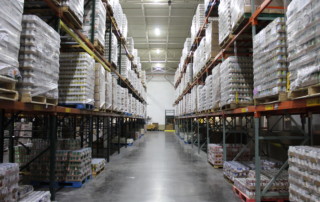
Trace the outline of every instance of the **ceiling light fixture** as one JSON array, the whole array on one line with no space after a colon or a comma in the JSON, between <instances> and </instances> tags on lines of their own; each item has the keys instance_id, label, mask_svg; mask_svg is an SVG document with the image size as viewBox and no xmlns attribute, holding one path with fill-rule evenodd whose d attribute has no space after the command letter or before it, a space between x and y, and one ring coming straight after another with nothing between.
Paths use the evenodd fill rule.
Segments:
<instances>
[{"instance_id":1,"label":"ceiling light fixture","mask_svg":"<svg viewBox=\"0 0 320 202\"><path fill-rule=\"evenodd\" d=\"M158 49L156 49L156 53L159 54L160 54L160 50Z\"/></svg>"},{"instance_id":2,"label":"ceiling light fixture","mask_svg":"<svg viewBox=\"0 0 320 202\"><path fill-rule=\"evenodd\" d=\"M155 28L155 30L154 31L156 36L159 36L161 32L159 28Z\"/></svg>"}]
</instances>

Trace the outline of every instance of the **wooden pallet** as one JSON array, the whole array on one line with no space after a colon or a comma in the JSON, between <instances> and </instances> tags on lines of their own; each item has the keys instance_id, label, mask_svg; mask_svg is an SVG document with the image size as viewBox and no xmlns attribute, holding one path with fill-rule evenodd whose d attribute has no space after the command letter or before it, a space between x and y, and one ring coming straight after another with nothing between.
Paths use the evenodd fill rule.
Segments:
<instances>
[{"instance_id":1,"label":"wooden pallet","mask_svg":"<svg viewBox=\"0 0 320 202\"><path fill-rule=\"evenodd\" d=\"M253 104L251 103L245 103L247 104L241 103L236 104L238 103L231 103L229 104L224 105L220 108L223 110L229 110L239 108L249 106Z\"/></svg>"},{"instance_id":2,"label":"wooden pallet","mask_svg":"<svg viewBox=\"0 0 320 202\"><path fill-rule=\"evenodd\" d=\"M213 168L218 169L222 169L223 167L223 165L218 165L212 164L209 160L208 162Z\"/></svg>"},{"instance_id":3,"label":"wooden pallet","mask_svg":"<svg viewBox=\"0 0 320 202\"><path fill-rule=\"evenodd\" d=\"M89 104L77 103L59 103L60 106L68 107L73 108L80 109L93 110L94 106L93 108L93 105Z\"/></svg>"},{"instance_id":4,"label":"wooden pallet","mask_svg":"<svg viewBox=\"0 0 320 202\"><path fill-rule=\"evenodd\" d=\"M280 92L279 94L275 95L268 96L261 98L255 98L254 100L254 104L257 105L262 104L266 104L274 102L279 102L286 101L288 98L288 94L285 92Z\"/></svg>"},{"instance_id":5,"label":"wooden pallet","mask_svg":"<svg viewBox=\"0 0 320 202\"><path fill-rule=\"evenodd\" d=\"M240 201L247 202L256 202L256 200L248 197L247 195L240 191L237 187L233 186L233 192L242 200ZM261 202L288 202L290 201L286 198L263 198L262 197Z\"/></svg>"},{"instance_id":6,"label":"wooden pallet","mask_svg":"<svg viewBox=\"0 0 320 202\"><path fill-rule=\"evenodd\" d=\"M18 92L16 90L16 85L17 81L15 79L9 78L5 76L0 75L0 99L4 100L8 100L17 101L18 99Z\"/></svg>"},{"instance_id":7,"label":"wooden pallet","mask_svg":"<svg viewBox=\"0 0 320 202\"><path fill-rule=\"evenodd\" d=\"M67 6L64 6L60 8L62 13L63 13L63 16L67 19L65 20L69 21L68 25L70 25L74 28L77 29L81 29L82 27L82 23L77 17L73 11Z\"/></svg>"},{"instance_id":8,"label":"wooden pallet","mask_svg":"<svg viewBox=\"0 0 320 202\"><path fill-rule=\"evenodd\" d=\"M297 99L309 97L319 96L320 94L320 84L318 84L316 85L311 86L304 88L303 88L296 90L290 91L288 97L291 99Z\"/></svg>"},{"instance_id":9,"label":"wooden pallet","mask_svg":"<svg viewBox=\"0 0 320 202\"><path fill-rule=\"evenodd\" d=\"M104 167L98 171L92 171L92 176L95 177L101 173L103 170L104 172L105 167Z\"/></svg>"},{"instance_id":10,"label":"wooden pallet","mask_svg":"<svg viewBox=\"0 0 320 202\"><path fill-rule=\"evenodd\" d=\"M22 93L20 96L20 101L26 103L42 104L47 105L56 105L58 104L58 100L57 99L49 98L48 98L44 96L31 96L31 94L29 93Z\"/></svg>"},{"instance_id":11,"label":"wooden pallet","mask_svg":"<svg viewBox=\"0 0 320 202\"><path fill-rule=\"evenodd\" d=\"M70 181L58 182L54 182L54 186L55 188L62 187L68 187L77 188L81 188L83 184L87 183L91 178L92 180L92 175L89 175L81 181ZM50 182L46 181L33 181L30 183L34 186L41 187L48 187L50 184Z\"/></svg>"},{"instance_id":12,"label":"wooden pallet","mask_svg":"<svg viewBox=\"0 0 320 202\"><path fill-rule=\"evenodd\" d=\"M94 42L94 46L95 50L96 50L102 55L104 55L104 50L105 52L104 47L98 40L95 40Z\"/></svg>"}]
</instances>

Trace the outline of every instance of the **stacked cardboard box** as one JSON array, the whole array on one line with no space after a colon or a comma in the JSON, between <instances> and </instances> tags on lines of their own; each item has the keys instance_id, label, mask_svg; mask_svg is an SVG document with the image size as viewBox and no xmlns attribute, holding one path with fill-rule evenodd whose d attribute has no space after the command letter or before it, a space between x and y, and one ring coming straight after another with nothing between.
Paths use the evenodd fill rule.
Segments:
<instances>
[{"instance_id":1,"label":"stacked cardboard box","mask_svg":"<svg viewBox=\"0 0 320 202\"><path fill-rule=\"evenodd\" d=\"M95 0L95 9L94 30L94 40L100 43L101 46L105 45L106 19L106 10L104 5L101 0ZM83 29L82 31L85 36L89 39L91 39L92 35L92 8L93 2L90 0L85 0L85 3L86 7L84 13L84 18Z\"/></svg>"},{"instance_id":2,"label":"stacked cardboard box","mask_svg":"<svg viewBox=\"0 0 320 202\"><path fill-rule=\"evenodd\" d=\"M219 43L219 27L218 18L209 18L209 23L207 29L206 27L205 42L205 49L206 57L205 61L207 61L211 58L214 58L218 54L220 50Z\"/></svg>"},{"instance_id":3,"label":"stacked cardboard box","mask_svg":"<svg viewBox=\"0 0 320 202\"><path fill-rule=\"evenodd\" d=\"M221 107L230 104L240 104L247 105L252 104L253 98L253 75L252 62L252 58L248 57L241 57L231 56L222 62L220 66L221 96Z\"/></svg>"},{"instance_id":4,"label":"stacked cardboard box","mask_svg":"<svg viewBox=\"0 0 320 202\"><path fill-rule=\"evenodd\" d=\"M1 30L2 34L0 46L1 51L0 52L0 75L8 76L13 78L17 76L19 64L18 61L18 56L20 45L20 38L22 27L21 25L23 9L23 2L18 0L13 0L9 1L2 1L0 9Z\"/></svg>"},{"instance_id":5,"label":"stacked cardboard box","mask_svg":"<svg viewBox=\"0 0 320 202\"><path fill-rule=\"evenodd\" d=\"M289 180L290 188L289 186L290 201L313 201L315 202L320 200L320 185L319 187L320 181L319 177L320 169L320 147L300 146L290 146L288 151L289 159Z\"/></svg>"},{"instance_id":6,"label":"stacked cardboard box","mask_svg":"<svg viewBox=\"0 0 320 202\"><path fill-rule=\"evenodd\" d=\"M69 53L61 53L60 58L60 64L59 87L59 103L64 104L90 104L94 105L94 88L95 66L95 62L93 58L87 53L83 52L71 52Z\"/></svg>"},{"instance_id":7,"label":"stacked cardboard box","mask_svg":"<svg viewBox=\"0 0 320 202\"><path fill-rule=\"evenodd\" d=\"M19 82L17 87L22 97L27 96L44 96L50 98L58 99L58 90L59 68L60 40L59 34L52 28L37 16L33 15L23 15L22 26L21 40L19 56L20 70L22 78Z\"/></svg>"},{"instance_id":8,"label":"stacked cardboard box","mask_svg":"<svg viewBox=\"0 0 320 202\"><path fill-rule=\"evenodd\" d=\"M106 99L106 84L105 86L106 80L105 70L104 68L100 63L96 63L95 68L95 77L94 96L94 102L95 108L99 109L104 108Z\"/></svg>"},{"instance_id":9,"label":"stacked cardboard box","mask_svg":"<svg viewBox=\"0 0 320 202\"><path fill-rule=\"evenodd\" d=\"M287 31L288 53L288 57L290 77L290 89L295 91L301 88L305 88L309 86L319 84L320 80L320 68L319 70L320 61L319 57L320 53L320 39L319 41L320 33L319 29L320 25L319 19L320 5L317 0L310 0L306 1L300 0L294 0L288 5L287 16Z\"/></svg>"},{"instance_id":10,"label":"stacked cardboard box","mask_svg":"<svg viewBox=\"0 0 320 202\"><path fill-rule=\"evenodd\" d=\"M254 79L254 98L261 98L275 95L286 92L287 78L287 71L286 48L286 37L285 18L277 18L265 28L261 31L254 37L253 46L253 57Z\"/></svg>"},{"instance_id":11,"label":"stacked cardboard box","mask_svg":"<svg viewBox=\"0 0 320 202\"><path fill-rule=\"evenodd\" d=\"M6 202L17 201L18 197L18 192L19 172L19 165L14 163L0 163L0 200Z\"/></svg>"}]
</instances>

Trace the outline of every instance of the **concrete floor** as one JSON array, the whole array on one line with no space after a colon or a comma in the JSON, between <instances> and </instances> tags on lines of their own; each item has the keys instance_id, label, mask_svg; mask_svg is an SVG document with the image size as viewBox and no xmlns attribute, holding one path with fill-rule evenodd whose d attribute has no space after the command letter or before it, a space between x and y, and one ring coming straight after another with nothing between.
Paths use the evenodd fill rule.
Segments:
<instances>
[{"instance_id":1,"label":"concrete floor","mask_svg":"<svg viewBox=\"0 0 320 202\"><path fill-rule=\"evenodd\" d=\"M60 202L84 201L127 202L213 202L222 202L241 201L233 194L231 186L223 177L222 170L212 168L206 161L204 155L198 155L195 149L191 149L190 145L184 145L175 135L162 132L150 132L132 146L122 150L121 155L114 155L110 162L107 166L105 171L101 173L98 177L88 182L80 189L65 188L57 192L56 200Z\"/></svg>"}]
</instances>

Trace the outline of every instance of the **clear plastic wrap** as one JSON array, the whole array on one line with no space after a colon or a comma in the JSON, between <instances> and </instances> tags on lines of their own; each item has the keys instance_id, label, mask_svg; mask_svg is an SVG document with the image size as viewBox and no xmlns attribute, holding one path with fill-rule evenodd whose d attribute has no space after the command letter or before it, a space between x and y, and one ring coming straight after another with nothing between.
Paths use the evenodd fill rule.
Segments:
<instances>
[{"instance_id":1,"label":"clear plastic wrap","mask_svg":"<svg viewBox=\"0 0 320 202\"><path fill-rule=\"evenodd\" d=\"M112 96L113 96L112 85L112 76L110 72L106 71L106 76L105 81L106 79L105 86L105 95L106 99L105 101L106 105L106 109L107 109L111 110L112 108L112 99L113 101Z\"/></svg>"},{"instance_id":2,"label":"clear plastic wrap","mask_svg":"<svg viewBox=\"0 0 320 202\"><path fill-rule=\"evenodd\" d=\"M209 22L207 29L206 27L205 42L205 61L207 61L211 58L213 58L218 54L220 50L219 41L219 18L209 18Z\"/></svg>"},{"instance_id":3,"label":"clear plastic wrap","mask_svg":"<svg viewBox=\"0 0 320 202\"><path fill-rule=\"evenodd\" d=\"M117 38L114 33L111 33L111 39L110 38L110 33L108 32L106 32L105 41L105 46L104 56L108 61L112 62L116 65L118 65L118 42ZM111 41L111 48L109 48L109 47L110 39ZM109 55L110 53L110 58L109 59ZM111 51L111 55L110 52L110 50Z\"/></svg>"},{"instance_id":4,"label":"clear plastic wrap","mask_svg":"<svg viewBox=\"0 0 320 202\"><path fill-rule=\"evenodd\" d=\"M23 202L50 202L51 200L51 196L50 191L33 191L24 198L18 201Z\"/></svg>"},{"instance_id":5,"label":"clear plastic wrap","mask_svg":"<svg viewBox=\"0 0 320 202\"><path fill-rule=\"evenodd\" d=\"M17 201L18 197L18 192L19 172L19 165L15 163L1 163L0 166L0 182L1 186L0 193L0 197L1 201L9 202L12 201Z\"/></svg>"},{"instance_id":6,"label":"clear plastic wrap","mask_svg":"<svg viewBox=\"0 0 320 202\"><path fill-rule=\"evenodd\" d=\"M221 63L220 68L221 90L221 106L224 106L228 104L242 104L247 105L252 104L253 100L253 78L252 57L240 57L232 56L229 57Z\"/></svg>"},{"instance_id":7,"label":"clear plastic wrap","mask_svg":"<svg viewBox=\"0 0 320 202\"><path fill-rule=\"evenodd\" d=\"M18 57L20 45L20 37L22 29L21 20L22 22L23 5L23 1L15 0L8 1L1 1L0 14L1 14L0 21L0 75L8 76L14 78L20 76L18 70L19 65L18 61Z\"/></svg>"},{"instance_id":8,"label":"clear plastic wrap","mask_svg":"<svg viewBox=\"0 0 320 202\"><path fill-rule=\"evenodd\" d=\"M254 38L253 43L253 57L254 79L254 98L261 98L276 95L282 92L286 92L287 80L287 72L286 39L286 35L285 18L277 18L271 23L257 34Z\"/></svg>"},{"instance_id":9,"label":"clear plastic wrap","mask_svg":"<svg viewBox=\"0 0 320 202\"><path fill-rule=\"evenodd\" d=\"M231 11L230 6L231 0L221 0L218 8L219 20L219 44L222 44L225 40L230 35L231 31Z\"/></svg>"},{"instance_id":10,"label":"clear plastic wrap","mask_svg":"<svg viewBox=\"0 0 320 202\"><path fill-rule=\"evenodd\" d=\"M320 189L319 185L320 181L320 177L318 174L320 171L320 147L302 146L290 146L288 151L289 161L289 182L290 186L289 191L290 197L290 201L319 201L320 197Z\"/></svg>"},{"instance_id":11,"label":"clear plastic wrap","mask_svg":"<svg viewBox=\"0 0 320 202\"><path fill-rule=\"evenodd\" d=\"M236 177L237 178L243 178L247 177L250 169L251 168L245 165L240 162L236 161L225 161L223 165L223 173L226 177L232 181L234 181Z\"/></svg>"},{"instance_id":12,"label":"clear plastic wrap","mask_svg":"<svg viewBox=\"0 0 320 202\"><path fill-rule=\"evenodd\" d=\"M122 23L120 29L121 27L120 31L121 29L122 37L124 37L126 40L128 33L128 22L127 18L125 14L123 14L122 19Z\"/></svg>"},{"instance_id":13,"label":"clear plastic wrap","mask_svg":"<svg viewBox=\"0 0 320 202\"><path fill-rule=\"evenodd\" d=\"M206 110L209 110L213 108L213 93L212 95L213 91L213 75L209 75L209 77L208 75L205 81L206 91L205 111Z\"/></svg>"},{"instance_id":14,"label":"clear plastic wrap","mask_svg":"<svg viewBox=\"0 0 320 202\"><path fill-rule=\"evenodd\" d=\"M61 0L61 6L65 6L69 7L69 8L75 15L81 23L83 22L84 10L84 0Z\"/></svg>"},{"instance_id":15,"label":"clear plastic wrap","mask_svg":"<svg viewBox=\"0 0 320 202\"><path fill-rule=\"evenodd\" d=\"M206 53L205 42L206 40L207 39L203 38L200 43L198 47L194 52L193 61L193 77L196 77L199 72L204 68L206 64L206 60L203 59L206 58Z\"/></svg>"},{"instance_id":16,"label":"clear plastic wrap","mask_svg":"<svg viewBox=\"0 0 320 202\"><path fill-rule=\"evenodd\" d=\"M219 64L213 68L212 73L212 78L213 76L212 83L212 107L215 109L220 107L221 91L220 71L220 64Z\"/></svg>"},{"instance_id":17,"label":"clear plastic wrap","mask_svg":"<svg viewBox=\"0 0 320 202\"><path fill-rule=\"evenodd\" d=\"M104 68L100 63L96 63L95 68L95 78L94 97L94 102L95 108L102 109L100 108L104 108L106 99L106 90L105 86L106 78L105 72L106 72Z\"/></svg>"},{"instance_id":18,"label":"clear plastic wrap","mask_svg":"<svg viewBox=\"0 0 320 202\"><path fill-rule=\"evenodd\" d=\"M128 72L131 68L131 62L126 55L126 52L123 48L121 51L121 66L119 72L123 77L128 78Z\"/></svg>"},{"instance_id":19,"label":"clear plastic wrap","mask_svg":"<svg viewBox=\"0 0 320 202\"><path fill-rule=\"evenodd\" d=\"M19 57L19 67L22 78L18 83L17 88L22 96L25 94L32 96L43 96L50 98L58 99L59 64L60 44L60 35L40 18L34 15L23 15L22 24L23 29L21 35L21 39Z\"/></svg>"},{"instance_id":20,"label":"clear plastic wrap","mask_svg":"<svg viewBox=\"0 0 320 202\"><path fill-rule=\"evenodd\" d=\"M245 12L246 13L250 13L251 15L251 0L231 0L231 25L232 29L235 29L236 27L244 17ZM262 13L281 13L281 15L284 11L284 9L275 9L278 7L284 7L284 3L283 0L272 0L270 4L268 6ZM264 1L265 0L255 0L255 9L257 9Z\"/></svg>"},{"instance_id":21,"label":"clear plastic wrap","mask_svg":"<svg viewBox=\"0 0 320 202\"><path fill-rule=\"evenodd\" d=\"M310 86L319 84L320 80L320 32L320 5L318 0L294 0L288 5L287 16L287 32L288 54L288 60L289 64L288 68L290 73L290 90L298 90Z\"/></svg>"},{"instance_id":22,"label":"clear plastic wrap","mask_svg":"<svg viewBox=\"0 0 320 202\"><path fill-rule=\"evenodd\" d=\"M95 12L94 37L95 41L98 41L102 47L105 43L106 21L106 10L104 5L101 0L95 0ZM92 1L90 0L91 2L88 2L89 0L85 0L85 5L88 5L85 10L84 13L84 17L82 29L83 34L89 39L91 39L92 30Z\"/></svg>"},{"instance_id":23,"label":"clear plastic wrap","mask_svg":"<svg viewBox=\"0 0 320 202\"><path fill-rule=\"evenodd\" d=\"M60 68L59 91L59 103L64 104L94 104L94 94L95 72L95 61L88 53L84 52L72 52L68 53L60 53Z\"/></svg>"}]
</instances>

